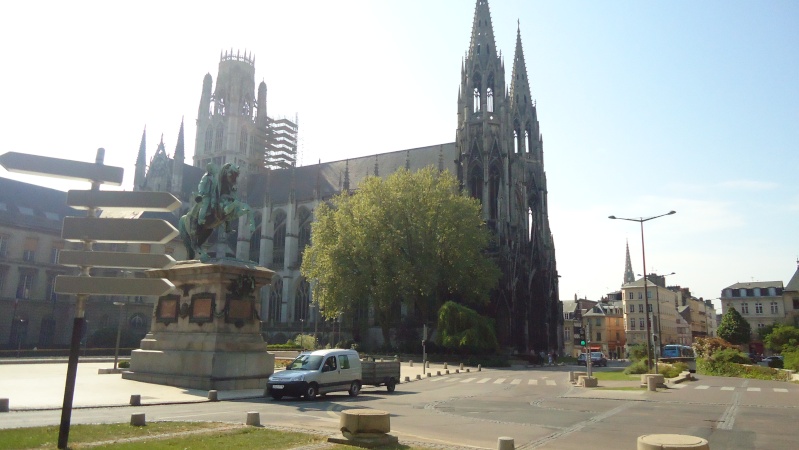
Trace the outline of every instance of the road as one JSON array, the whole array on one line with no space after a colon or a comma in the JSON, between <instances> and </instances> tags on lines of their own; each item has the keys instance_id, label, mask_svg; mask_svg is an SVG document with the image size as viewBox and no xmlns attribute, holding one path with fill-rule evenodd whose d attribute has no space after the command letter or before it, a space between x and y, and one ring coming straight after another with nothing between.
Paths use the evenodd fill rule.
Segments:
<instances>
[{"instance_id":1,"label":"road","mask_svg":"<svg viewBox=\"0 0 799 450\"><path fill-rule=\"evenodd\" d=\"M700 376L698 380L657 392L578 388L568 383L568 372L576 367L485 369L479 372L446 375L400 384L391 395L382 388L365 388L358 397L352 398L345 394L333 394L311 401L296 399L273 400L261 397L211 403L152 405L139 407L85 408L73 410L72 423L128 422L133 412L145 412L148 421L171 420L197 420L243 422L248 411L258 411L263 424L333 434L338 432L338 411L351 408L371 408L391 412L391 430L401 441L426 442L449 448L496 448L498 436L514 437L516 449L603 449L634 448L637 437L646 434L667 433L688 434L708 439L713 449L791 449L796 447L795 425L799 420L799 385L781 382ZM0 429L60 423L60 410L13 411L0 416Z\"/></svg>"}]
</instances>

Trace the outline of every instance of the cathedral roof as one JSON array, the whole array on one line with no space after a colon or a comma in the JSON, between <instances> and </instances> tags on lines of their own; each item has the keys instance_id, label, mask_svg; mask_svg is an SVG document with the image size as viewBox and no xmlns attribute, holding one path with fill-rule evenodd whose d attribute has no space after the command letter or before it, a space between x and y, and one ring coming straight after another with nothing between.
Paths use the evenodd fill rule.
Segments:
<instances>
[{"instance_id":1,"label":"cathedral roof","mask_svg":"<svg viewBox=\"0 0 799 450\"><path fill-rule=\"evenodd\" d=\"M85 216L85 213L66 206L66 193L61 191L0 177L0 223L38 230L56 231L60 233L64 216Z\"/></svg>"}]
</instances>

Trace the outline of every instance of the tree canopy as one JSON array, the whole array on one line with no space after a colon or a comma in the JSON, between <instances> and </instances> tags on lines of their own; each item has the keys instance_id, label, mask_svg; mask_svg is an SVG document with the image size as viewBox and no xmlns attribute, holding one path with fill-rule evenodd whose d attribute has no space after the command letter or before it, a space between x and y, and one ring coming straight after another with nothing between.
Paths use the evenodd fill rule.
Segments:
<instances>
[{"instance_id":1,"label":"tree canopy","mask_svg":"<svg viewBox=\"0 0 799 450\"><path fill-rule=\"evenodd\" d=\"M495 263L481 254L488 244L490 235L482 220L480 202L460 193L457 181L452 174L429 168L414 172L399 170L385 179L370 177L363 181L354 194L343 193L317 208L312 229L312 243L304 252L301 273L312 282L314 300L326 317L331 318L340 313L356 313L352 317L362 316L363 311L371 307L387 341L389 327L399 320L400 305L404 303L425 324L435 319L439 308L446 301L453 300L466 304L482 304L488 301L490 291L497 283L500 273Z\"/></svg>"},{"instance_id":2,"label":"tree canopy","mask_svg":"<svg viewBox=\"0 0 799 450\"><path fill-rule=\"evenodd\" d=\"M777 324L772 327L772 332L765 336L764 342L766 347L770 350L776 352L780 352L795 351L799 345L799 329L791 325Z\"/></svg>"},{"instance_id":3,"label":"tree canopy","mask_svg":"<svg viewBox=\"0 0 799 450\"><path fill-rule=\"evenodd\" d=\"M731 307L724 315L718 327L717 333L719 337L732 344L738 345L750 343L751 338L751 325L741 315L736 309Z\"/></svg>"}]
</instances>

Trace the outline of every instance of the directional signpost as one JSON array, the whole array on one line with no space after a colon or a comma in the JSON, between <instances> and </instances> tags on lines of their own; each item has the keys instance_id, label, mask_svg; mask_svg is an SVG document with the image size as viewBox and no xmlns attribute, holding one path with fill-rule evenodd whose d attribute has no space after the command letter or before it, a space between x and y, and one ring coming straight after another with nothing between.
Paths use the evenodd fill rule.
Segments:
<instances>
[{"instance_id":1,"label":"directional signpost","mask_svg":"<svg viewBox=\"0 0 799 450\"><path fill-rule=\"evenodd\" d=\"M132 242L165 244L177 236L179 232L166 221L155 219L132 219L96 218L97 210L174 211L182 202L167 192L131 192L99 191L100 184L122 185L123 168L103 165L105 149L97 150L95 164L14 152L0 154L0 163L7 171L90 182L92 190L70 190L67 195L67 205L87 211L87 217L65 217L61 236L64 240L82 242L83 250L64 250L58 259L61 264L80 267L80 276L57 276L54 292L66 294L76 294L76 316L74 320L58 443L59 450L67 448L80 342L85 325L85 303L88 295L125 295L162 296L174 289L174 285L167 279L138 278L90 277L91 267L148 268L165 268L175 264L174 259L167 255L114 252L92 252L92 244L96 242Z\"/></svg>"}]
</instances>

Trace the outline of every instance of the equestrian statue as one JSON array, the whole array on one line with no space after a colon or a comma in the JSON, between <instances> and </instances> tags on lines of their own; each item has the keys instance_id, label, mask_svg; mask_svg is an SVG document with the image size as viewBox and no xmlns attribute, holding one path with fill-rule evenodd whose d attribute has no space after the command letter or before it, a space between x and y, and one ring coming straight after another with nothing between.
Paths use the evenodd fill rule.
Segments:
<instances>
[{"instance_id":1,"label":"equestrian statue","mask_svg":"<svg viewBox=\"0 0 799 450\"><path fill-rule=\"evenodd\" d=\"M178 226L181 238L186 248L188 259L193 260L198 255L201 262L205 262L210 259L209 255L203 250L202 246L210 236L214 229L224 224L226 233L231 232L231 222L247 214L249 218L250 234L255 228L253 215L249 206L238 199L238 192L237 181L240 171L238 166L228 163L224 164L219 171L214 164L209 163L206 172L201 179L195 199L195 203L187 213L180 218Z\"/></svg>"}]
</instances>

